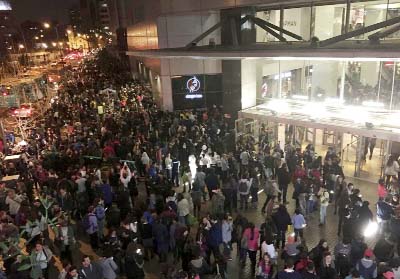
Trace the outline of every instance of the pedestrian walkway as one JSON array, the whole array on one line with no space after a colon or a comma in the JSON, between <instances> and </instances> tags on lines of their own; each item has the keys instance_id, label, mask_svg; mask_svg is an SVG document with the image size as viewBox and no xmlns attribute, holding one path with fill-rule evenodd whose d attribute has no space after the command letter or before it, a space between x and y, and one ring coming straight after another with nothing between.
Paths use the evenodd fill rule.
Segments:
<instances>
[{"instance_id":1,"label":"pedestrian walkway","mask_svg":"<svg viewBox=\"0 0 400 279\"><path fill-rule=\"evenodd\" d=\"M338 216L334 214L334 207L332 203L328 208L327 219L327 223L324 227L319 227L319 212L314 212L308 220L307 227L303 230L308 248L311 249L318 243L321 238L326 239L332 250L339 238L337 235L338 220ZM239 263L236 251L236 245L234 245L233 253L232 256L233 260L228 262L228 279L247 279L251 278L250 264L249 261L243 269ZM347 181L353 183L356 188L360 189L364 200L370 201L370 208L375 215L375 203L377 199L377 189L375 184L356 179L348 178ZM263 216L260 209L265 200L265 195L262 191L259 195L259 204L258 209L250 209L243 212L245 217L258 226L263 222ZM155 257L153 260L145 264L146 278L160 278L160 266L157 259ZM295 201L291 200L287 207L290 214L294 213ZM291 184L288 191L288 197L292 197L293 187ZM372 239L366 239L367 244L370 245L374 244L375 239L371 238ZM202 212L205 213L208 206L207 203L203 208ZM144 188L142 188L140 193L144 193Z\"/></svg>"}]
</instances>

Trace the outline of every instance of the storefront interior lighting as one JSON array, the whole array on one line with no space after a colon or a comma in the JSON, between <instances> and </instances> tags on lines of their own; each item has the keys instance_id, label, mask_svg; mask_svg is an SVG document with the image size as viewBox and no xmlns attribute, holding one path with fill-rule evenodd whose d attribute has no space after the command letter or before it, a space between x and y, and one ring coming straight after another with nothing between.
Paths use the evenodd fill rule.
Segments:
<instances>
[{"instance_id":1,"label":"storefront interior lighting","mask_svg":"<svg viewBox=\"0 0 400 279\"><path fill-rule=\"evenodd\" d=\"M291 99L303 100L307 100L309 99L307 95L299 95L296 94L291 96L293 98Z\"/></svg>"},{"instance_id":2,"label":"storefront interior lighting","mask_svg":"<svg viewBox=\"0 0 400 279\"><path fill-rule=\"evenodd\" d=\"M382 108L384 107L384 103L372 101L363 101L362 104L362 106L371 107L378 108Z\"/></svg>"},{"instance_id":3,"label":"storefront interior lighting","mask_svg":"<svg viewBox=\"0 0 400 279\"><path fill-rule=\"evenodd\" d=\"M267 60L282 61L295 61L293 60L300 61L337 61L342 62L346 61L351 62L370 62L385 61L389 62L394 61L400 62L400 58L391 58L369 57L351 57L353 58L345 57L265 57L263 58Z\"/></svg>"},{"instance_id":4,"label":"storefront interior lighting","mask_svg":"<svg viewBox=\"0 0 400 279\"><path fill-rule=\"evenodd\" d=\"M339 98L336 98L329 97L325 98L325 103L332 105L340 105L344 104L344 100L343 100Z\"/></svg>"}]
</instances>

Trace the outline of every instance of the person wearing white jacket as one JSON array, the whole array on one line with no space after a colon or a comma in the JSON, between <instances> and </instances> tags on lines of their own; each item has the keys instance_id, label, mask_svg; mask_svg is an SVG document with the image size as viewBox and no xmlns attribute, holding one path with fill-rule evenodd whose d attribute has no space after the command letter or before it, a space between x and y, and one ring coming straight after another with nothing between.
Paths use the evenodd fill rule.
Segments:
<instances>
[{"instance_id":1,"label":"person wearing white jacket","mask_svg":"<svg viewBox=\"0 0 400 279\"><path fill-rule=\"evenodd\" d=\"M124 165L120 172L120 180L121 182L124 186L126 188L128 187L128 183L129 183L132 177L132 174L129 168L125 162Z\"/></svg>"}]
</instances>

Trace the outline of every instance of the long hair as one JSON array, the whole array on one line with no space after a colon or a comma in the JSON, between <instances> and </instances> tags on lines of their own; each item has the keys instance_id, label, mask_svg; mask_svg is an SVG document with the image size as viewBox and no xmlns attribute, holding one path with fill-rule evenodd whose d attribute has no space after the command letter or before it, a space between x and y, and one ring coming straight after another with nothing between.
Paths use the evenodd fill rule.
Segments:
<instances>
[{"instance_id":1,"label":"long hair","mask_svg":"<svg viewBox=\"0 0 400 279\"><path fill-rule=\"evenodd\" d=\"M251 231L251 233L250 240L254 240L254 230L255 226L254 223L249 223L249 227Z\"/></svg>"}]
</instances>

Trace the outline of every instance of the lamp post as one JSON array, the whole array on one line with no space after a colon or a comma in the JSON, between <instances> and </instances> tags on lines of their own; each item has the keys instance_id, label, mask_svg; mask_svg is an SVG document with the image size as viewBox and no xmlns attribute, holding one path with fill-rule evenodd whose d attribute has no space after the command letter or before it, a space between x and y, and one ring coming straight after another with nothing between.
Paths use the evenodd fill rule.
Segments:
<instances>
[{"instance_id":1,"label":"lamp post","mask_svg":"<svg viewBox=\"0 0 400 279\"><path fill-rule=\"evenodd\" d=\"M55 26L54 24L54 28L56 33L56 37L57 41L59 40L58 27L57 23ZM48 23L47 22L43 23L43 27L46 29L52 28L50 27L52 26Z\"/></svg>"}]
</instances>

